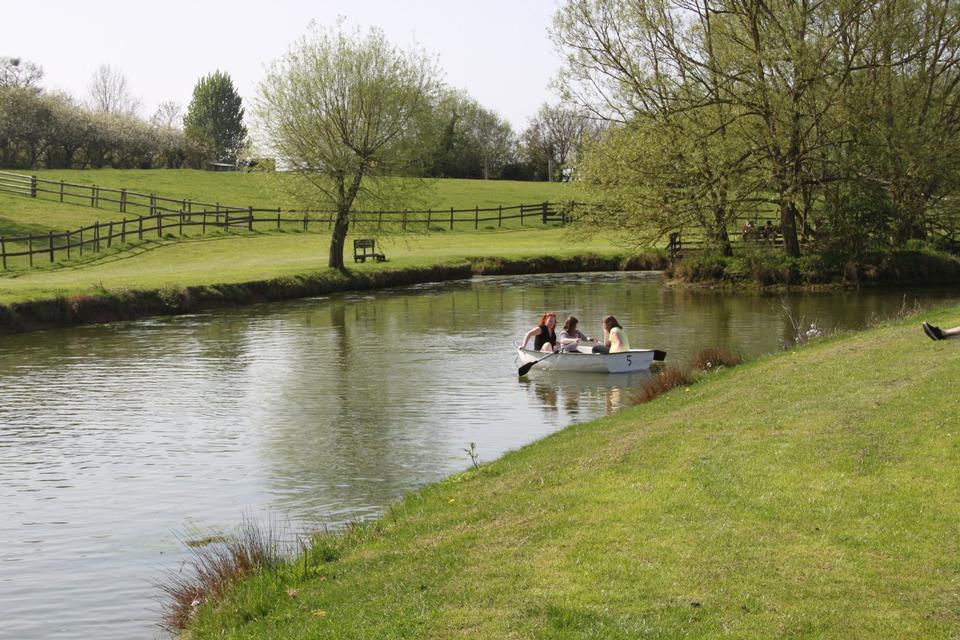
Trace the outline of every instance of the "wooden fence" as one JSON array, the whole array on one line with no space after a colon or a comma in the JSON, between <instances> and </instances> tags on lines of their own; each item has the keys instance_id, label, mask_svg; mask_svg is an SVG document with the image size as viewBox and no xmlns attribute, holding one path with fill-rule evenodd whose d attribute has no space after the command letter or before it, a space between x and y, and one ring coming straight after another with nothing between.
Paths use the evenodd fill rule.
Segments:
<instances>
[{"instance_id":1,"label":"wooden fence","mask_svg":"<svg viewBox=\"0 0 960 640\"><path fill-rule=\"evenodd\" d=\"M707 241L701 237L692 238L684 238L680 232L670 233L667 248L668 254L672 262L690 255L702 253L707 246ZM783 236L778 230L767 235L757 234L749 236L742 234L730 234L729 240L733 246L752 244L756 247L783 248ZM805 243L801 239L801 244Z\"/></svg>"},{"instance_id":2,"label":"wooden fence","mask_svg":"<svg viewBox=\"0 0 960 640\"><path fill-rule=\"evenodd\" d=\"M0 236L0 267L8 271L11 258L24 258L31 268L37 261L53 263L60 259L69 259L131 241L149 238L163 238L165 233L183 236L185 231L198 230L203 234L214 229L229 233L233 229L253 230L280 229L286 224L309 231L312 225L316 230L330 230L336 213L328 211L245 208L187 200L177 200L156 195L41 179L33 176L0 172L0 192L37 198L52 193L63 203L80 197L79 203L98 208L103 203L115 203L121 212L141 207L145 215L89 225L75 230L13 237ZM554 203L544 202L494 208L403 210L368 210L351 212L350 225L358 231L392 229L406 231L471 227L475 230L488 223L502 227L505 221L518 220L521 225L568 221L566 215Z\"/></svg>"}]
</instances>

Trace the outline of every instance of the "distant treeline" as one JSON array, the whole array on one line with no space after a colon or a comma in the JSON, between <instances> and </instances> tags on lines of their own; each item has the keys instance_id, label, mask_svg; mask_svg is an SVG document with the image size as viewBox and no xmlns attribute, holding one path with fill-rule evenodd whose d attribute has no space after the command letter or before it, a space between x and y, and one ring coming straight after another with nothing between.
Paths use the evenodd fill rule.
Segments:
<instances>
[{"instance_id":1,"label":"distant treeline","mask_svg":"<svg viewBox=\"0 0 960 640\"><path fill-rule=\"evenodd\" d=\"M157 168L204 167L210 158L209 150L202 142L193 142L181 129L151 124L133 115L95 111L79 105L67 96L45 92L33 87L2 87L0 91L0 167L24 169L43 167L54 168Z\"/></svg>"},{"instance_id":2,"label":"distant treeline","mask_svg":"<svg viewBox=\"0 0 960 640\"><path fill-rule=\"evenodd\" d=\"M205 168L209 161L221 159L208 139L180 126L177 118L156 118L149 122L129 111L108 111L86 106L68 95L49 92L36 85L5 86L0 82L0 169L71 168ZM556 181L564 179L567 165L582 144L596 133L581 113L545 105L518 136L506 120L461 92L449 90L436 97L417 125L422 137L408 151L414 170L427 177ZM248 149L240 154L240 160L249 155Z\"/></svg>"}]
</instances>

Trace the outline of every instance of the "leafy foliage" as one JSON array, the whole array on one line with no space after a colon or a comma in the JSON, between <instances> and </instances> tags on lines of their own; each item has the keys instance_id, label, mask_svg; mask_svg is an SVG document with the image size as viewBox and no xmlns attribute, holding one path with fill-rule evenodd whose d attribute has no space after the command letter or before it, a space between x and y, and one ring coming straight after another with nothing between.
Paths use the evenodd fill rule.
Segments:
<instances>
[{"instance_id":1,"label":"leafy foliage","mask_svg":"<svg viewBox=\"0 0 960 640\"><path fill-rule=\"evenodd\" d=\"M417 137L417 126L438 88L434 63L418 51L404 52L389 44L382 33L375 29L364 35L316 28L309 37L300 39L283 58L274 63L260 86L257 114L279 158L301 177L316 206L336 209L337 215L332 234L328 264L333 268L344 268L343 251L351 209L363 190L372 199L384 193L393 184L379 179L391 175L407 175L416 169L416 158L407 152Z\"/></svg>"},{"instance_id":2,"label":"leafy foliage","mask_svg":"<svg viewBox=\"0 0 960 640\"><path fill-rule=\"evenodd\" d=\"M189 138L201 147L209 147L212 158L221 161L234 162L247 142L247 130L243 122L244 112L241 98L235 88L229 75L218 70L200 79L194 87L193 95L184 120L184 126Z\"/></svg>"}]
</instances>

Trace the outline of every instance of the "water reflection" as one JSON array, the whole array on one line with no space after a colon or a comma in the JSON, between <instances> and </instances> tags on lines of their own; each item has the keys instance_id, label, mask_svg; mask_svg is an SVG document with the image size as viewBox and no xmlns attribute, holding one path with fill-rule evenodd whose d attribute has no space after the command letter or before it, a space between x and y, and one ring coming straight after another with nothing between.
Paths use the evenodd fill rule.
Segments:
<instances>
[{"instance_id":1,"label":"water reflection","mask_svg":"<svg viewBox=\"0 0 960 640\"><path fill-rule=\"evenodd\" d=\"M569 424L612 413L629 404L644 375L604 376L535 370L518 382L511 340L526 331L545 309L580 317L585 334L597 334L601 316L613 312L626 328L633 346L666 349L669 362L685 362L701 346L723 346L750 356L779 349L793 332L780 304L787 303L792 315L829 327L859 327L874 317L892 314L903 304L901 293L851 292L788 297L665 289L655 274L563 274L474 280L260 306L222 312L4 337L0 342L0 608L5 614L0 638L123 638L152 636L155 592L145 580L176 564L183 552L172 533L189 523L202 528L230 529L244 513L290 515L296 522L336 522L375 515L405 492L470 465L462 449L475 441L481 460L490 460ZM936 291L910 294L926 303L955 295Z\"/></svg>"},{"instance_id":2,"label":"water reflection","mask_svg":"<svg viewBox=\"0 0 960 640\"><path fill-rule=\"evenodd\" d=\"M545 370L519 380L519 384L527 389L527 395L531 402L542 406L545 411L568 423L578 422L595 417L600 414L609 415L632 403L634 395L652 375L650 372L641 372L609 375Z\"/></svg>"}]
</instances>

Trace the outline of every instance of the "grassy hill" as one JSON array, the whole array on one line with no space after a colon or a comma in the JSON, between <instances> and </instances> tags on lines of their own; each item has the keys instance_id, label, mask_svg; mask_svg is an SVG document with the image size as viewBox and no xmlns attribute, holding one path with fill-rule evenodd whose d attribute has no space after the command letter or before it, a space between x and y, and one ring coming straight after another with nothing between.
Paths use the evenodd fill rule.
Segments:
<instances>
[{"instance_id":1,"label":"grassy hill","mask_svg":"<svg viewBox=\"0 0 960 640\"><path fill-rule=\"evenodd\" d=\"M709 376L706 381L606 419L572 427L492 463L424 489L393 508L380 524L362 527L339 539L322 539L310 553L291 564L254 575L197 612L187 638L629 638L948 638L960 634L960 473L960 427L953 390L960 384L960 341L931 343L913 319L853 335L840 336ZM956 307L931 318L949 324L960 316Z\"/></svg>"},{"instance_id":2,"label":"grassy hill","mask_svg":"<svg viewBox=\"0 0 960 640\"><path fill-rule=\"evenodd\" d=\"M27 269L27 258L20 257L7 260L13 270L0 274L0 303L55 298L62 295L96 295L107 289L152 289L164 287L247 282L323 270L330 238L319 224L302 234L299 223L289 223L280 233L259 227L260 233L213 233L200 237L198 228L187 228L188 238L151 238L112 248L102 254L87 253L79 260L75 249L70 262L58 252L52 265L46 255L36 256L34 269ZM416 223L416 233L400 233L400 229L365 229L359 233L376 235L391 261L385 268L419 267L480 256L517 257L548 254L559 256L588 252L611 254L615 249L599 238L570 238L560 229L543 227L535 216L524 233L516 220L504 225L502 234L496 221L481 224L459 223L452 233L434 217L433 234L424 234L426 224ZM54 170L33 172L40 178L152 193L175 198L261 208L295 208L299 204L283 189L289 175L254 173L219 173L190 170L102 170L98 171ZM56 194L42 194L38 199L0 193L0 236L55 233L89 224L131 217L144 210L122 214L116 204L104 202L101 209L60 202ZM461 209L507 206L562 198L567 185L543 183L466 180L431 180L425 193L424 206ZM8 251L26 250L26 243L7 243ZM357 267L362 271L378 268L370 264ZM47 246L40 239L35 246Z\"/></svg>"},{"instance_id":3,"label":"grassy hill","mask_svg":"<svg viewBox=\"0 0 960 640\"><path fill-rule=\"evenodd\" d=\"M105 170L37 170L28 173L44 179L133 191L173 198L215 203L238 207L297 209L304 207L302 203L289 193L290 176L283 174L197 171L193 170ZM568 185L552 183L442 179L426 181L417 206L438 209L508 206L563 199ZM103 202L101 210L81 206L79 198L72 198L72 204L60 204L57 194L41 194L39 200L0 193L0 235L14 235L23 231L41 233L51 230L59 231L96 221L116 220L123 217L117 204ZM130 211L130 217L144 211Z\"/></svg>"}]
</instances>

